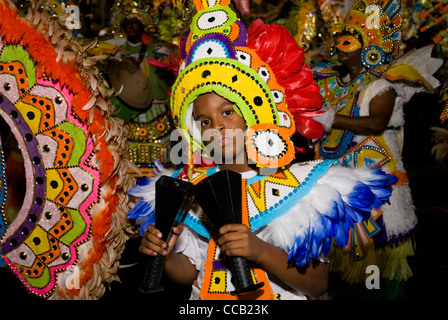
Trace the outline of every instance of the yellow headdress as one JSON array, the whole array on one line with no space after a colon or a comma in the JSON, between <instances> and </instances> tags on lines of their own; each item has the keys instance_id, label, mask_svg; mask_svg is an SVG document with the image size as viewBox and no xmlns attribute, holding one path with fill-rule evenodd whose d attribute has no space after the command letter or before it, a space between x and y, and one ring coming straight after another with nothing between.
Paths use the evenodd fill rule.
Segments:
<instances>
[{"instance_id":1,"label":"yellow headdress","mask_svg":"<svg viewBox=\"0 0 448 320\"><path fill-rule=\"evenodd\" d=\"M272 30L267 31L267 26L260 21L256 22L249 28L261 36L268 33L275 33L279 35L278 48L268 53L280 56L283 64L288 63L288 58L282 46L288 46L287 51L293 48L295 57L290 59L295 64L291 74L298 76L297 89L302 89L301 96L291 90L289 96L285 87L276 76L274 63L265 57L261 58L259 49L251 48L245 26L228 6L230 1L226 0L206 1L194 0L197 12L193 18L189 32L184 38L180 48L182 61L180 72L172 90L171 101L172 114L176 125L183 129L190 129L189 134L193 140L193 150L201 149L201 142L192 135L192 103L199 95L213 91L235 104L238 112L245 119L248 129L246 147L249 158L261 166L275 168L289 164L295 155L294 147L290 137L296 130L305 135L310 134L320 135L322 131L320 125L312 119L311 113L304 116L305 120L297 122L298 117L294 120L288 96L296 108L296 114L304 115L306 111L315 111L320 109L322 101L318 97L318 89L312 79L312 73L303 63L303 51L289 34L278 26L274 26ZM282 77L288 77L286 69ZM288 66L283 69L292 68L294 66Z\"/></svg>"},{"instance_id":2,"label":"yellow headdress","mask_svg":"<svg viewBox=\"0 0 448 320\"><path fill-rule=\"evenodd\" d=\"M402 31L401 29L402 19L399 13L401 6L399 0L357 0L345 18L344 27L345 30L359 34L362 39L363 50L361 58L363 64L369 68L377 66L384 63L389 59L395 57L399 52L399 46L402 40Z\"/></svg>"}]
</instances>

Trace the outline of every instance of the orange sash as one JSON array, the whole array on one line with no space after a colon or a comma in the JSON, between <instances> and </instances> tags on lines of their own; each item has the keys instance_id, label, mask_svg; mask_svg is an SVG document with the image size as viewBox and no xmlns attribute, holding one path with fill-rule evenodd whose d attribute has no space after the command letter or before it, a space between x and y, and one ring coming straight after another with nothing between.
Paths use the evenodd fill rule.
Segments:
<instances>
[{"instance_id":1,"label":"orange sash","mask_svg":"<svg viewBox=\"0 0 448 320\"><path fill-rule=\"evenodd\" d=\"M205 272L200 292L200 300L271 300L275 299L273 292L266 274L261 268L252 268L251 271L254 283L264 282L264 286L255 292L243 295L231 295L228 289L228 275L230 275L230 270L225 268L220 259L220 251L214 238L211 235L210 239L205 266ZM250 227L247 206L243 205L242 216L242 223ZM246 203L246 192L243 192L242 197L243 204ZM246 187L245 182L243 178L243 191Z\"/></svg>"},{"instance_id":2,"label":"orange sash","mask_svg":"<svg viewBox=\"0 0 448 320\"><path fill-rule=\"evenodd\" d=\"M258 268L253 268L251 271L255 283L264 282L264 286L255 292L243 295L231 295L227 288L228 276L230 274L230 270L219 267L219 260L216 259L216 255L218 250L215 240L211 238L209 245L205 267L205 272L200 292L200 299L203 300L274 300L274 295L265 272Z\"/></svg>"}]
</instances>

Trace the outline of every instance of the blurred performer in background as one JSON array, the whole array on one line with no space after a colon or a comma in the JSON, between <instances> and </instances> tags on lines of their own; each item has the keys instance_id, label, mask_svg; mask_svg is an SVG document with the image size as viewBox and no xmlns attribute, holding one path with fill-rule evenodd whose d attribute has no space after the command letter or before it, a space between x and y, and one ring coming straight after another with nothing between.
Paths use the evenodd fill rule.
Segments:
<instances>
[{"instance_id":1,"label":"blurred performer in background","mask_svg":"<svg viewBox=\"0 0 448 320\"><path fill-rule=\"evenodd\" d=\"M337 37L336 48L340 65L313 69L324 100L324 105L328 111L323 122L327 134L319 142L319 150L320 156L327 159L338 159L341 164L348 167L380 167L399 178L390 200L391 204L373 212L369 220L358 224L352 229L350 243L344 248L335 247L331 258L333 271L342 273L342 280L351 285L359 285L360 291L345 290L354 296L371 298L376 294L382 298L389 299L401 297L402 284L413 275L406 258L414 255L413 234L417 222L407 176L401 157L404 121L403 106L414 94L425 90L431 91L439 85L439 81L432 76L441 66L442 60L431 58L432 45L411 52L395 60L398 55L402 36L401 29L400 2L396 0L384 1L364 0L355 2L352 8L348 13ZM366 290L366 277L371 273L366 268L372 265L378 267L381 280L380 290Z\"/></svg>"},{"instance_id":2,"label":"blurred performer in background","mask_svg":"<svg viewBox=\"0 0 448 320\"><path fill-rule=\"evenodd\" d=\"M172 130L171 119L168 113L168 89L174 79L173 74L165 68L157 67L147 62L148 58L156 61L162 60L169 55L175 45L159 39L159 30L157 24L159 11L163 6L156 7L151 1L126 1L116 1L112 10L111 22L114 38L107 41L122 48L112 57L107 71L111 87L121 93L111 101L117 106L117 116L123 120L129 129L129 159L140 167L144 173L151 174L153 165L156 159L165 165L169 164L169 134Z\"/></svg>"},{"instance_id":3,"label":"blurred performer in background","mask_svg":"<svg viewBox=\"0 0 448 320\"><path fill-rule=\"evenodd\" d=\"M160 70L145 61L149 58L155 58L157 54L162 55L166 55L170 52L164 52L156 53L162 47L157 43L157 39L150 35L150 29L154 28L152 19L150 13L150 7L145 5L145 1L133 1L125 0L116 2L113 7L111 21L115 37L107 42L121 47L123 49L118 51L113 58L121 62L113 65L109 75L112 85L123 85L121 99L127 106L120 106L122 109L118 115L127 121L144 109L148 108L153 100L166 100L168 97L168 86L167 82L160 73ZM138 66L142 73L138 73L134 66ZM142 75L146 79L147 83L143 82ZM116 90L121 89L117 86Z\"/></svg>"}]
</instances>

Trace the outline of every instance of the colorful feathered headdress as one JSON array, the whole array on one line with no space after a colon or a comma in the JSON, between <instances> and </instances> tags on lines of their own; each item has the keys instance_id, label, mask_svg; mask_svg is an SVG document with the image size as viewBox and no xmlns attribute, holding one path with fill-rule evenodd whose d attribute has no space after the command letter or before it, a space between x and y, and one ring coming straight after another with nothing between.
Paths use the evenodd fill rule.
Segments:
<instances>
[{"instance_id":1,"label":"colorful feathered headdress","mask_svg":"<svg viewBox=\"0 0 448 320\"><path fill-rule=\"evenodd\" d=\"M254 21L246 34L246 27L229 7L229 0L208 1L194 0L197 12L192 19L190 29L183 39L180 50L182 61L180 72L172 89L171 102L172 113L176 126L189 132L193 147L193 151L201 149L201 143L192 136L192 103L199 95L213 91L235 104L238 111L244 118L248 128L246 146L248 157L262 167L281 167L290 163L294 157L294 147L290 137L296 131L308 138L317 138L323 134L323 126L312 118L321 113L322 98L314 81L312 73L303 61L304 52L284 27L276 25L266 25L260 20Z\"/></svg>"},{"instance_id":2,"label":"colorful feathered headdress","mask_svg":"<svg viewBox=\"0 0 448 320\"><path fill-rule=\"evenodd\" d=\"M363 49L361 57L362 63L367 67L371 68L380 65L397 56L402 39L402 32L401 28L402 22L402 18L399 13L401 5L399 0L357 0L347 15L342 29L359 34Z\"/></svg>"}]
</instances>

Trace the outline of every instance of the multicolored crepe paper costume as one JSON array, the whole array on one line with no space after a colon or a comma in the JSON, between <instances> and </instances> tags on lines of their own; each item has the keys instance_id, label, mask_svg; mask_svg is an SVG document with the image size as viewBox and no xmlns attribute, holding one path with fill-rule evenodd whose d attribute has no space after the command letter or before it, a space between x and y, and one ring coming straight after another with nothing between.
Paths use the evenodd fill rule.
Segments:
<instances>
[{"instance_id":1,"label":"multicolored crepe paper costume","mask_svg":"<svg viewBox=\"0 0 448 320\"><path fill-rule=\"evenodd\" d=\"M384 174L381 170L361 169L353 170L339 166L335 160L323 160L314 162L295 164L272 175L256 175L242 180L243 222L262 239L285 250L288 254L290 262L298 266L304 266L313 258L319 259L328 255L333 241L341 246L345 246L354 223L363 221L369 217L372 208L380 208L384 202L388 201L391 191L391 185L397 181L396 176ZM202 237L210 241L205 268L200 274L197 280L201 290L200 299L235 299L228 293L234 290L230 273L219 255L220 251L214 240L210 235L211 230L200 206L194 206L185 219L184 224L189 227L196 237ZM174 177L188 179L183 169L173 173L161 168L157 176L140 180L129 192L140 199L138 203L128 214L128 218L141 220L141 233L146 230L147 226L154 223L155 191L155 182L162 175L170 175ZM192 182L195 184L218 171L219 167L198 167L194 169ZM279 292L274 292L266 284L262 291L247 298L252 299L274 299ZM269 279L264 271L254 266L253 276L260 282Z\"/></svg>"},{"instance_id":2,"label":"multicolored crepe paper costume","mask_svg":"<svg viewBox=\"0 0 448 320\"><path fill-rule=\"evenodd\" d=\"M411 277L412 273L406 258L413 255L412 236L417 222L407 176L401 157L404 121L403 106L416 93L426 91L430 92L439 85L439 81L432 76L443 63L440 59L431 58L432 45L412 51L389 63L385 62L394 58L398 52L399 39L400 5L399 1L381 1L357 1L347 16L345 22L345 30L353 32L363 46L361 57L365 70L354 79L343 78L335 66L318 67L313 70L324 100L324 107L331 113L345 116L356 117L368 116L370 100L392 88L396 94L395 104L390 120L384 133L378 136L362 136L348 130L332 129L321 139L317 139L320 143L320 157L327 159L337 159L341 165L352 168L381 168L386 172L397 176L398 180L390 199L390 204L372 212L371 217L365 222L355 225L350 234L349 244L341 250L335 248L332 266L333 270L341 272L343 279L349 283L364 283L366 266L375 265L380 267L381 275L384 279L403 281ZM370 5L378 10L380 29L368 29L361 21L370 15L367 9ZM388 36L380 30L388 30Z\"/></svg>"},{"instance_id":3,"label":"multicolored crepe paper costume","mask_svg":"<svg viewBox=\"0 0 448 320\"><path fill-rule=\"evenodd\" d=\"M242 191L243 223L264 240L287 251L290 262L299 266L305 265L313 258L320 259L328 254L333 240L342 245L347 245L349 231L355 222L360 222L369 217L372 208L378 208L389 198L391 187L398 179L394 176L385 174L381 170L361 169L354 170L337 166L337 161L329 160L289 165L294 156L290 135L296 131L309 138L319 136L323 133L323 127L312 118L322 113L321 98L310 71L303 62L303 51L283 27L275 25L266 25L260 21L253 22L246 35L245 26L228 7L229 1L193 1L198 11L192 20L192 25L181 46L182 65L172 91L171 106L174 120L191 142L193 151L201 151L202 141L194 136L194 125L192 117L192 103L200 94L214 92L235 103L235 111L244 118L248 127L246 148L249 156L259 167L279 168L266 175L260 175L263 171L254 170L251 177L242 179ZM210 231L210 225L197 204L189 213L183 223L187 226L178 241L175 251L186 252L199 243L205 243L198 254L204 257L193 263L200 272L197 281L200 288L199 299L239 299L229 293L234 289L231 280L231 274ZM141 180L128 192L140 199L127 217L142 221L141 232L145 231L148 224L154 224L155 181L162 175L169 175L196 183L217 172L218 166L193 166L190 159L189 165L173 173L160 166L158 176ZM278 299L278 285L269 284L269 276L257 266L253 266L253 276L256 281L268 283L262 289L243 298L250 299ZM302 293L292 292L290 297L303 298Z\"/></svg>"},{"instance_id":4,"label":"multicolored crepe paper costume","mask_svg":"<svg viewBox=\"0 0 448 320\"><path fill-rule=\"evenodd\" d=\"M9 127L11 134L17 142L22 156L26 179L23 183L26 190L24 198L13 219L5 220L5 206L1 205L1 262L7 266L30 293L44 298L55 299L99 299L105 291L105 285L116 279L117 265L127 237L126 213L128 209L127 191L134 181L128 174L129 162L123 158L127 147L122 121L110 116L114 109L108 101L108 93L104 89L103 80L95 66L96 57L87 58L87 48L82 48L73 40L72 35L59 19L40 9L41 3L32 3L26 19L18 16L16 9L9 2L0 0L0 116ZM2 158L1 198L4 205L7 190L11 197L16 190L9 190L6 175L8 168Z\"/></svg>"}]
</instances>

